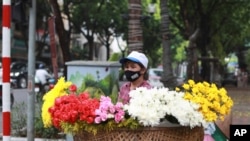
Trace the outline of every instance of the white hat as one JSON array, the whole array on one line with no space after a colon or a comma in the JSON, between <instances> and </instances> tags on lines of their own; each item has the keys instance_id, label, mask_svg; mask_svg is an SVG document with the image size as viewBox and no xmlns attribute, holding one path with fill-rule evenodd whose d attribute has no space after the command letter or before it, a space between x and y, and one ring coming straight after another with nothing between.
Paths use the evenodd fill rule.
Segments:
<instances>
[{"instance_id":1,"label":"white hat","mask_svg":"<svg viewBox=\"0 0 250 141\"><path fill-rule=\"evenodd\" d=\"M146 55L137 51L132 51L127 57L120 59L120 63L123 64L127 61L125 60L130 60L130 61L142 64L146 69L148 65L148 58L145 56Z\"/></svg>"}]
</instances>

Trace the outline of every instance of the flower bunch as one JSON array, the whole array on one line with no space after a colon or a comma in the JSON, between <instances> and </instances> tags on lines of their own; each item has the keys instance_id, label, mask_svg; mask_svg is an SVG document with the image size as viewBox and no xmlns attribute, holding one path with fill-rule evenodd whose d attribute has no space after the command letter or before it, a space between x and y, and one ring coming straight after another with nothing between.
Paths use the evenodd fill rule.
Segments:
<instances>
[{"instance_id":1,"label":"flower bunch","mask_svg":"<svg viewBox=\"0 0 250 141\"><path fill-rule=\"evenodd\" d=\"M191 79L180 88L176 88L176 90L170 90L164 87L158 88L153 88L149 89L144 87L140 87L130 91L129 93L130 99L129 103L125 104L125 105L119 102L116 102L108 96L102 94L98 96L90 94L90 92L77 87L73 84L64 80L64 78L60 78L54 88L47 93L43 98L44 102L42 108L42 115L44 126L47 127L53 126L61 130L66 133L70 133L74 134L83 131L91 132L95 134L100 130L110 131L116 128L127 127L125 128L135 129L141 126L159 126L163 120L170 116L177 120L180 125L184 126L188 126L191 128L198 126L206 126L207 123L221 119L230 112L233 102L231 98L227 95L227 91L223 88L217 88L216 84L212 84L205 82L200 82L196 83Z\"/></svg>"},{"instance_id":2,"label":"flower bunch","mask_svg":"<svg viewBox=\"0 0 250 141\"><path fill-rule=\"evenodd\" d=\"M147 126L156 126L160 124L162 120L166 118L167 115L171 115L177 119L179 124L185 126L190 126L191 128L197 126L201 126L205 124L205 122L203 118L202 113L199 112L199 105L184 99L184 93L182 92L172 91L167 88L161 87L163 88L156 88L148 89L144 87L141 87L131 91L130 92L129 94L131 98L129 104L125 105L124 108L128 113L130 116L138 120L142 125Z\"/></svg>"},{"instance_id":3,"label":"flower bunch","mask_svg":"<svg viewBox=\"0 0 250 141\"><path fill-rule=\"evenodd\" d=\"M96 117L95 118L95 123L100 123L106 121L111 118L114 118L115 122L119 123L124 117L125 113L123 109L122 110L123 104L120 102L119 102L114 105L111 100L111 98L107 96L101 96L100 100L100 104L99 108L95 110Z\"/></svg>"},{"instance_id":4,"label":"flower bunch","mask_svg":"<svg viewBox=\"0 0 250 141\"><path fill-rule=\"evenodd\" d=\"M169 117L173 117L180 125L185 126L189 126L192 128L196 126L201 126L205 127L209 122L213 122L217 120L222 120L226 115L230 113L233 103L232 99L227 95L227 91L223 88L218 88L215 84L206 82L200 82L196 83L192 80L188 80L188 82L182 85L183 90L176 88L176 90L170 90L167 88L156 88L148 89L143 87L132 90L129 94L131 98L129 103L124 106L125 111L133 118L137 120L141 124L144 126L156 126L160 124L162 120L166 119Z\"/></svg>"},{"instance_id":5,"label":"flower bunch","mask_svg":"<svg viewBox=\"0 0 250 141\"><path fill-rule=\"evenodd\" d=\"M128 113L131 117L137 119L142 125L147 126L154 126L159 124L160 120L161 119L165 117L167 110L167 104L166 100L165 100L167 96L164 94L166 94L168 90L167 88L163 88L159 89L158 88L148 89L144 87L140 87L136 89L131 91L130 90L129 96L131 97L130 101L126 106L125 104L124 108Z\"/></svg>"},{"instance_id":6,"label":"flower bunch","mask_svg":"<svg viewBox=\"0 0 250 141\"><path fill-rule=\"evenodd\" d=\"M44 127L51 127L53 125L52 121L52 117L50 113L48 112L49 108L53 106L56 98L66 95L67 95L67 91L66 91L72 83L70 82L65 82L65 80L62 76L57 82L56 86L54 88L44 95L43 100L44 101L42 107L42 118L44 125Z\"/></svg>"},{"instance_id":7,"label":"flower bunch","mask_svg":"<svg viewBox=\"0 0 250 141\"><path fill-rule=\"evenodd\" d=\"M109 131L117 127L127 127L133 129L140 125L137 121L129 117L125 119L125 112L123 108L123 104L119 102L113 103L110 97L104 95L96 96L91 95L88 91L82 91L80 87L79 90L75 85L70 82L66 82L62 76L58 81L54 88L44 95L43 99L44 101L42 108L42 114L43 122L45 127L49 127L53 126L61 130L65 133L70 133L74 134L83 130L91 133L96 134L98 130L105 130Z\"/></svg>"},{"instance_id":8,"label":"flower bunch","mask_svg":"<svg viewBox=\"0 0 250 141\"><path fill-rule=\"evenodd\" d=\"M73 94L65 95L61 97L56 98L54 106L53 106L49 108L49 112L51 115L53 124L55 127L60 129L61 127L60 123L63 122L67 122L73 124L78 120L80 121L84 121L89 124L93 123L96 116L95 111L99 106L100 104L98 100L90 98L88 93L84 92L86 93L81 93L78 95ZM75 86L73 85L72 85L73 87Z\"/></svg>"},{"instance_id":9,"label":"flower bunch","mask_svg":"<svg viewBox=\"0 0 250 141\"><path fill-rule=\"evenodd\" d=\"M184 98L185 99L197 104L200 105L199 111L203 114L204 119L208 122L212 122L218 120L223 120L225 116L225 115L229 114L233 105L233 101L232 100L227 94L227 92L225 88L218 88L215 84L206 82L200 82L196 83L192 80L188 80L188 82L184 84L183 83L182 89L183 87L183 92L185 93ZM181 89L177 89L178 92Z\"/></svg>"}]
</instances>

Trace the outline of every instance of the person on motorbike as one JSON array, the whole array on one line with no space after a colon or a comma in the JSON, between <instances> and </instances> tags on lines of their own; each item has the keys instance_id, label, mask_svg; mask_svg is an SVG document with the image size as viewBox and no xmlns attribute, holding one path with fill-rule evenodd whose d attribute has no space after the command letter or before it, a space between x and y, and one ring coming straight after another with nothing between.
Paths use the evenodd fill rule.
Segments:
<instances>
[{"instance_id":1,"label":"person on motorbike","mask_svg":"<svg viewBox=\"0 0 250 141\"><path fill-rule=\"evenodd\" d=\"M43 92L45 92L45 89L44 88L47 83L49 83L46 81L50 78L52 78L52 75L50 74L49 73L46 69L44 64L40 64L38 69L36 70L35 77L39 82L40 86L40 90Z\"/></svg>"}]
</instances>

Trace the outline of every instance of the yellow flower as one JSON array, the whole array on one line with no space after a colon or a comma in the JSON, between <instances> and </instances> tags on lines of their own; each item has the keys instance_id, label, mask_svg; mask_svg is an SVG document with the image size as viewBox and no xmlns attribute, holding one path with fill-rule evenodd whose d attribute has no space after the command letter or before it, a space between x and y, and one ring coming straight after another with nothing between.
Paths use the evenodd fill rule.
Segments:
<instances>
[{"instance_id":1,"label":"yellow flower","mask_svg":"<svg viewBox=\"0 0 250 141\"><path fill-rule=\"evenodd\" d=\"M194 80L190 80L192 79L188 80L188 84L192 87L195 83Z\"/></svg>"},{"instance_id":2,"label":"yellow flower","mask_svg":"<svg viewBox=\"0 0 250 141\"><path fill-rule=\"evenodd\" d=\"M192 89L192 93L195 94L199 92L199 89L197 87L193 87Z\"/></svg>"},{"instance_id":3,"label":"yellow flower","mask_svg":"<svg viewBox=\"0 0 250 141\"><path fill-rule=\"evenodd\" d=\"M66 89L73 83L69 82L65 82L65 78L63 77L61 77L56 84L53 89L49 91L49 92L45 94L43 98L44 102L42 106L42 117L44 125L44 127L50 127L52 126L52 122L50 113L48 111L50 107L54 106L54 102L56 98L67 94L65 91L65 89Z\"/></svg>"},{"instance_id":4,"label":"yellow flower","mask_svg":"<svg viewBox=\"0 0 250 141\"><path fill-rule=\"evenodd\" d=\"M176 86L175 91L179 92L180 90L181 89L177 87Z\"/></svg>"},{"instance_id":5,"label":"yellow flower","mask_svg":"<svg viewBox=\"0 0 250 141\"><path fill-rule=\"evenodd\" d=\"M190 88L191 87L187 84L183 84L183 88L186 90L189 90Z\"/></svg>"},{"instance_id":6,"label":"yellow flower","mask_svg":"<svg viewBox=\"0 0 250 141\"><path fill-rule=\"evenodd\" d=\"M232 99L227 95L227 92L225 88L219 88L213 83L209 83L205 81L196 83L192 80L187 80L189 81L181 86L184 88L184 99L186 99L199 105L200 105L200 111L203 115L205 120L209 122L218 120L219 119L224 119L224 116L230 113L233 103Z\"/></svg>"},{"instance_id":7,"label":"yellow flower","mask_svg":"<svg viewBox=\"0 0 250 141\"><path fill-rule=\"evenodd\" d=\"M185 99L189 100L193 98L192 94L188 92L186 92L184 96Z\"/></svg>"}]
</instances>

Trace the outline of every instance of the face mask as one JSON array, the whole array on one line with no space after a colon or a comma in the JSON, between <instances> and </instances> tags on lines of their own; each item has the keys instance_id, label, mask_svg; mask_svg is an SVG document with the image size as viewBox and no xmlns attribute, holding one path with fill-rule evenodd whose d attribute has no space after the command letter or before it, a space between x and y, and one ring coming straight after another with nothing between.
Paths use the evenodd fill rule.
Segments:
<instances>
[{"instance_id":1,"label":"face mask","mask_svg":"<svg viewBox=\"0 0 250 141\"><path fill-rule=\"evenodd\" d=\"M127 70L129 71L125 71L125 75L128 81L132 82L136 80L140 77L141 73L140 75L140 71L131 71Z\"/></svg>"}]
</instances>

